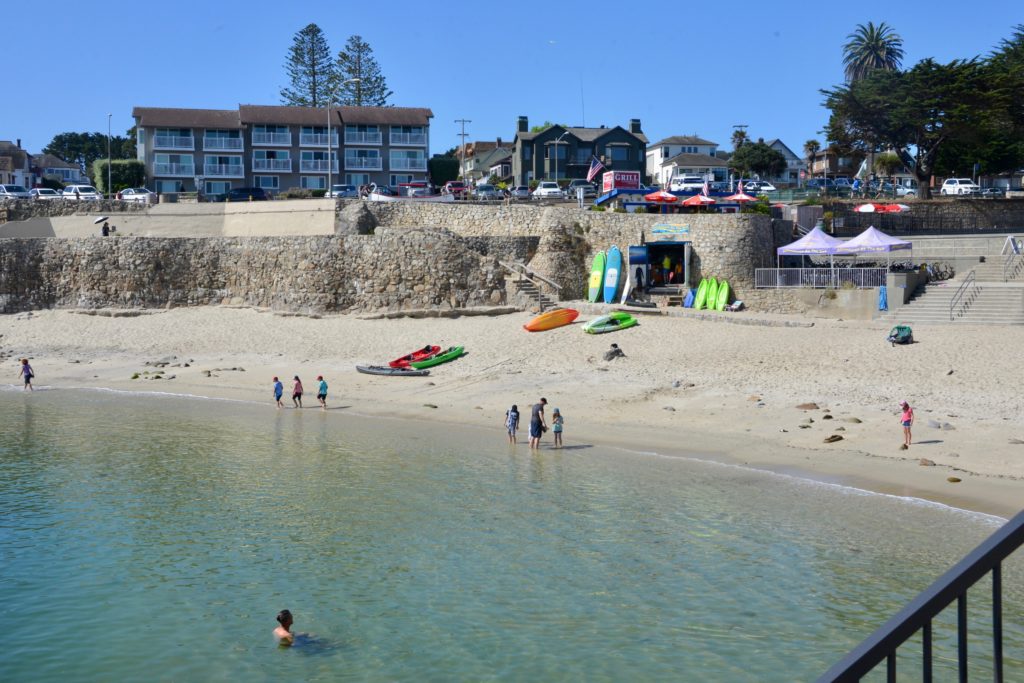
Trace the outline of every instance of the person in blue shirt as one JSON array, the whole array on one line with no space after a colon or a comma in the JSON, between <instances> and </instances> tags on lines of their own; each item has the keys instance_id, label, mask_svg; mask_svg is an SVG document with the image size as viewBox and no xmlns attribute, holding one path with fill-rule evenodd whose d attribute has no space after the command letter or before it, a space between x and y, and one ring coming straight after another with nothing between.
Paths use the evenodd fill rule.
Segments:
<instances>
[{"instance_id":1,"label":"person in blue shirt","mask_svg":"<svg viewBox=\"0 0 1024 683\"><path fill-rule=\"evenodd\" d=\"M855 178L852 185L852 192L854 196L859 196L861 193L861 186L862 186L860 178Z\"/></svg>"},{"instance_id":2,"label":"person in blue shirt","mask_svg":"<svg viewBox=\"0 0 1024 683\"><path fill-rule=\"evenodd\" d=\"M273 378L273 390L276 407L280 409L284 407L282 402L283 390L283 384L276 375Z\"/></svg>"},{"instance_id":3,"label":"person in blue shirt","mask_svg":"<svg viewBox=\"0 0 1024 683\"><path fill-rule=\"evenodd\" d=\"M326 402L328 386L322 375L317 377L318 383L317 398L321 405L323 410L327 410Z\"/></svg>"}]
</instances>

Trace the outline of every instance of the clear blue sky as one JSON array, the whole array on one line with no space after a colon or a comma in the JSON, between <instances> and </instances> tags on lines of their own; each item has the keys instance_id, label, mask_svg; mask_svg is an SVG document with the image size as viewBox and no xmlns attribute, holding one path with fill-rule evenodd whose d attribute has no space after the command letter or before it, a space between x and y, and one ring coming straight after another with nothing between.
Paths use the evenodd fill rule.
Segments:
<instances>
[{"instance_id":1,"label":"clear blue sky","mask_svg":"<svg viewBox=\"0 0 1024 683\"><path fill-rule=\"evenodd\" d=\"M458 145L456 118L471 119L469 139L512 139L517 115L528 115L531 125L547 120L574 125L624 125L638 117L652 142L669 135L696 134L728 147L733 124L747 124L750 137L780 138L799 154L806 139L818 136L827 119L819 90L842 81L841 44L858 23L887 21L904 38L905 66L929 56L942 61L987 54L1017 24L1024 23L1024 6L1017 3L909 2L726 2L698 3L510 2L506 3L378 2L300 3L178 0L172 3L109 2L92 5L61 3L45 9L30 2L11 2L4 8L4 96L0 102L0 140L21 138L28 151L40 151L57 132L106 131L108 112L113 114L113 132L123 134L132 124L132 106L233 108L239 104L277 104L286 79L283 65L294 33L312 21L321 26L335 54L351 34L359 34L371 45L394 94L392 104L432 108L431 153Z\"/></svg>"}]
</instances>

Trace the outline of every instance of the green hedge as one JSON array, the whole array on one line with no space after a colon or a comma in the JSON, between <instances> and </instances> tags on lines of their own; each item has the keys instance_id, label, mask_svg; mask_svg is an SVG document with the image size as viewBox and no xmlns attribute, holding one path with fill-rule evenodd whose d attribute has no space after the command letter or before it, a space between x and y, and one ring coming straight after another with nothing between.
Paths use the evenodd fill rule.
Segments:
<instances>
[{"instance_id":1,"label":"green hedge","mask_svg":"<svg viewBox=\"0 0 1024 683\"><path fill-rule=\"evenodd\" d=\"M110 174L114 192L131 187L140 187L145 185L146 176L143 162L139 160L114 160L111 165L111 170ZM93 177L96 188L105 195L111 191L107 186L108 173L107 169L108 163L106 159L96 159L93 164Z\"/></svg>"}]
</instances>

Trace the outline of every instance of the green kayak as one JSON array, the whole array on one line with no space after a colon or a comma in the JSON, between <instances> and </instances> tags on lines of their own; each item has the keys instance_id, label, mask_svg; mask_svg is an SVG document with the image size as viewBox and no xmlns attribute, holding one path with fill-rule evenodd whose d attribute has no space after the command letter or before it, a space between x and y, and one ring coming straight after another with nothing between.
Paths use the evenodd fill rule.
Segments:
<instances>
[{"instance_id":1,"label":"green kayak","mask_svg":"<svg viewBox=\"0 0 1024 683\"><path fill-rule=\"evenodd\" d=\"M591 334L599 334L628 328L638 324L637 318L625 312L614 312L607 315L601 316L590 321L583 326L584 331Z\"/></svg>"},{"instance_id":2,"label":"green kayak","mask_svg":"<svg viewBox=\"0 0 1024 683\"><path fill-rule=\"evenodd\" d=\"M431 367L448 362L462 356L465 352L463 346L454 346L432 357L425 360L410 363L411 366L417 369L422 369Z\"/></svg>"}]
</instances>

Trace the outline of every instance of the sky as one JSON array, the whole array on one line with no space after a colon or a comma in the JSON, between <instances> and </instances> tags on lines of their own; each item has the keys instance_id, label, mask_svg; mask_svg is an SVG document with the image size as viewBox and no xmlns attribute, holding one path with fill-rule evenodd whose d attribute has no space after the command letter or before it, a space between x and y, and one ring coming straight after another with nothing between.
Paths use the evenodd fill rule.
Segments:
<instances>
[{"instance_id":1,"label":"sky","mask_svg":"<svg viewBox=\"0 0 1024 683\"><path fill-rule=\"evenodd\" d=\"M786 2L612 3L605 0L489 3L369 2L301 3L178 0L171 4L109 1L81 10L81 3L58 1L43 11L30 2L7 3L3 15L6 64L0 103L0 139L21 139L24 149L37 153L60 132L106 132L109 113L114 134L123 134L134 124L130 114L134 106L230 109L240 104L280 104L280 89L288 85L284 66L294 34L311 22L320 25L334 54L356 33L370 44L393 93L390 104L431 108L431 154L460 144L458 119L469 119L467 140L513 139L518 115L528 116L531 125L549 121L571 125L623 125L638 117L651 143L671 135L697 135L729 149L734 125L745 125L752 140L779 138L800 156L805 140L820 137L828 116L819 91L843 82L842 45L858 23L887 22L904 39L905 67L929 56L941 62L987 54L1019 24L1024 24L1024 5L1012 2L976 6L947 0L887 2Z\"/></svg>"}]
</instances>

